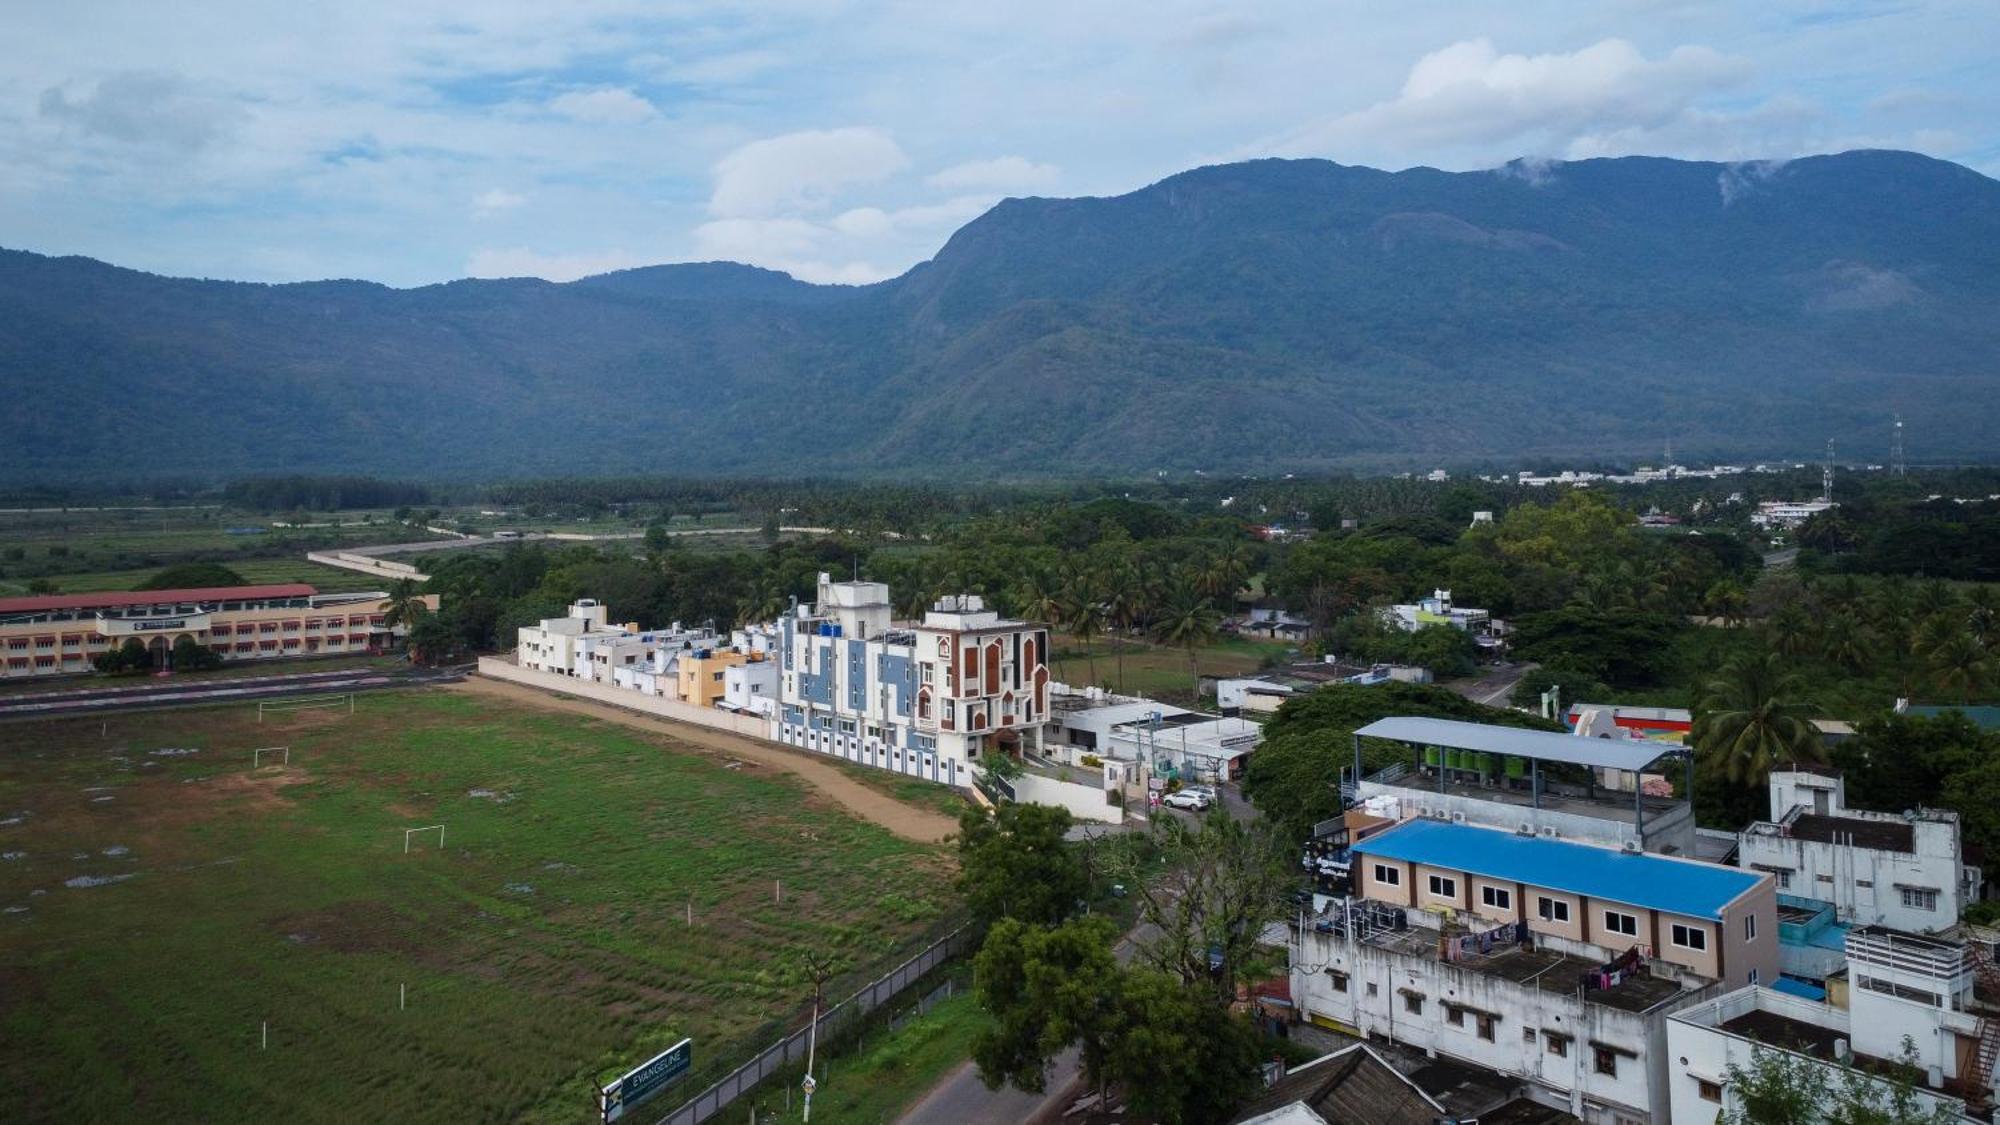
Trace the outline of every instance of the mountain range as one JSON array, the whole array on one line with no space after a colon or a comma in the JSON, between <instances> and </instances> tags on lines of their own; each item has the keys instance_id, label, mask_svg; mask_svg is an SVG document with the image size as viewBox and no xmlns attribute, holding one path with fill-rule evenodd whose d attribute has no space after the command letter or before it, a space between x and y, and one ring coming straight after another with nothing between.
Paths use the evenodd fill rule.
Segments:
<instances>
[{"instance_id":1,"label":"mountain range","mask_svg":"<svg viewBox=\"0 0 2000 1125\"><path fill-rule=\"evenodd\" d=\"M1194 169L1117 198L1007 199L955 233L932 260L874 286L819 286L736 263L661 265L560 283L475 279L405 290L357 281L263 284L158 277L86 259L0 250L0 479L340 471L412 476L667 474L1077 476L1197 469L1254 472L1656 458L1664 441L1685 455L1735 459L1815 456L1832 437L1843 459L1885 459L1892 412L1906 419L1913 462L1988 459L2000 452L2000 183L1958 165L1904 152L1861 151L1752 165L1637 157L1392 173L1316 160L1263 160Z\"/></svg>"}]
</instances>

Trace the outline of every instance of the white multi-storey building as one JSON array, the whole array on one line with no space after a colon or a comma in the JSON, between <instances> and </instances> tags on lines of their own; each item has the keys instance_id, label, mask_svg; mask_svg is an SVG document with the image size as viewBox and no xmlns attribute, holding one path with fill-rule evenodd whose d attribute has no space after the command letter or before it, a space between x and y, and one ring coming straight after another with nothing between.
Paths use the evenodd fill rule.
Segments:
<instances>
[{"instance_id":1,"label":"white multi-storey building","mask_svg":"<svg viewBox=\"0 0 2000 1125\"><path fill-rule=\"evenodd\" d=\"M1980 866L1964 863L1958 813L1949 810L1921 808L1898 814L1852 809L1846 805L1843 779L1834 771L1796 769L1772 771L1769 780L1771 820L1750 825L1739 837L1738 865L1773 874L1781 892L1832 903L1840 921L1860 925L1880 925L1917 933L1937 931L1955 925L1965 907L1979 899L1984 881Z\"/></svg>"},{"instance_id":2,"label":"white multi-storey building","mask_svg":"<svg viewBox=\"0 0 2000 1125\"><path fill-rule=\"evenodd\" d=\"M779 699L776 733L781 742L948 784L969 785L982 753L1040 745L1048 709L1047 630L1044 626L1004 619L974 594L943 598L916 625L894 626L887 585L874 582L835 582L822 572L815 605L790 609L777 623Z\"/></svg>"},{"instance_id":3,"label":"white multi-storey building","mask_svg":"<svg viewBox=\"0 0 2000 1125\"><path fill-rule=\"evenodd\" d=\"M1976 961L1964 938L1908 934L1880 927L1861 927L1847 933L1848 977L1844 1007L1758 987L1745 988L1681 1010L1669 1018L1667 1047L1669 1092L1673 1125L1710 1125L1724 1107L1737 1103L1729 1083L1729 1067L1749 1069L1757 1051L1778 1051L1796 1061L1802 1059L1827 1069L1830 1091L1839 1093L1856 1066L1874 1074L1912 1054L1914 1094L1922 1111L1935 1105L1957 1115L1968 1101L1988 1104L1993 1083L1993 1044L2000 1045L1991 1010L1975 995Z\"/></svg>"},{"instance_id":4,"label":"white multi-storey building","mask_svg":"<svg viewBox=\"0 0 2000 1125\"><path fill-rule=\"evenodd\" d=\"M608 608L593 599L581 599L570 606L566 617L542 620L538 625L519 628L516 661L523 668L633 689L649 695L675 696L676 663L682 655L722 648L718 635L709 628L688 629L677 622L666 628L650 630L607 622Z\"/></svg>"}]
</instances>

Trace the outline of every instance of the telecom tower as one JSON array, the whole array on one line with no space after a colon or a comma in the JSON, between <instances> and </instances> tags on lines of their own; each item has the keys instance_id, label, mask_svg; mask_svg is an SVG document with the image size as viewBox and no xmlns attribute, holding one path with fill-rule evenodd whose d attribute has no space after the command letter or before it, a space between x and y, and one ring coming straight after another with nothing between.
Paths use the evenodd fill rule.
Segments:
<instances>
[{"instance_id":1,"label":"telecom tower","mask_svg":"<svg viewBox=\"0 0 2000 1125\"><path fill-rule=\"evenodd\" d=\"M1893 439L1890 468L1892 476L1901 477L1906 474L1906 466L1904 436L1904 425L1899 412L1894 415Z\"/></svg>"},{"instance_id":2,"label":"telecom tower","mask_svg":"<svg viewBox=\"0 0 2000 1125\"><path fill-rule=\"evenodd\" d=\"M1833 494L1834 464L1834 442L1830 437L1827 442L1825 459L1823 464L1822 481L1822 494L1820 498L1823 502L1831 502Z\"/></svg>"}]
</instances>

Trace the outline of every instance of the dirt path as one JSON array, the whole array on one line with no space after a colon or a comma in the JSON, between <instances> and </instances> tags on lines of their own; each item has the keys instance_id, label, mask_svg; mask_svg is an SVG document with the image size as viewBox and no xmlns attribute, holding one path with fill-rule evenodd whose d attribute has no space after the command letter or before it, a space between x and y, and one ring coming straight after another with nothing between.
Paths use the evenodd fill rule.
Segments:
<instances>
[{"instance_id":1,"label":"dirt path","mask_svg":"<svg viewBox=\"0 0 2000 1125\"><path fill-rule=\"evenodd\" d=\"M535 688L474 676L445 690L502 699L530 706L592 717L649 732L668 735L680 741L793 773L849 811L903 838L924 843L938 843L957 829L956 822L941 813L910 806L853 779L834 766L800 752L742 736L642 715L593 701L560 698Z\"/></svg>"}]
</instances>

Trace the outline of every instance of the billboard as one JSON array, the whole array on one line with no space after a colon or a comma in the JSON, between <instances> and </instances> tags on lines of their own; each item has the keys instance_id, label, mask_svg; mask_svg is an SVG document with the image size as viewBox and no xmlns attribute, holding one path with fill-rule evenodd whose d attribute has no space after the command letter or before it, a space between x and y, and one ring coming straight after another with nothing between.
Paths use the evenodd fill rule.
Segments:
<instances>
[{"instance_id":1,"label":"billboard","mask_svg":"<svg viewBox=\"0 0 2000 1125\"><path fill-rule=\"evenodd\" d=\"M607 1123L619 1120L627 1111L686 1075L691 1070L691 1038L683 1040L603 1087L600 1092L600 1109L603 1121Z\"/></svg>"}]
</instances>

